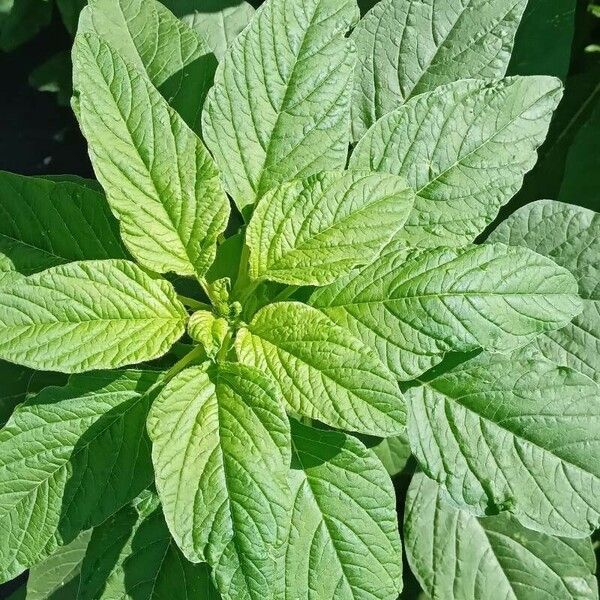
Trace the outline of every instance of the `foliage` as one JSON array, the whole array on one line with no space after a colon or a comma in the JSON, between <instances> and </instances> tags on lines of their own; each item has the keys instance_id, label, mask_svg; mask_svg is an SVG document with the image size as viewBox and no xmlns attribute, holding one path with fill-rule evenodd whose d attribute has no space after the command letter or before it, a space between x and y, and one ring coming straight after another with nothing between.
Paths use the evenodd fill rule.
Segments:
<instances>
[{"instance_id":1,"label":"foliage","mask_svg":"<svg viewBox=\"0 0 600 600\"><path fill-rule=\"evenodd\" d=\"M600 216L567 202L572 195L598 193L589 175L594 168L598 111L574 133L556 199L528 203L499 224L497 219L534 167L563 93L564 63L554 71L535 55L524 55L520 40L536 23L522 0L382 0L361 18L356 0L267 0L256 12L248 4L207 4L203 13L193 3L146 0L91 0L80 13L73 51L73 109L85 137L97 182L71 177L35 178L0 172L0 370L13 382L0 395L0 581L7 581L29 570L26 598L297 600L396 599L413 574L431 599L598 598L591 534L600 527ZM72 32L81 7L58 2ZM412 574L405 573L398 515L402 515L406 556Z\"/></svg>"}]
</instances>

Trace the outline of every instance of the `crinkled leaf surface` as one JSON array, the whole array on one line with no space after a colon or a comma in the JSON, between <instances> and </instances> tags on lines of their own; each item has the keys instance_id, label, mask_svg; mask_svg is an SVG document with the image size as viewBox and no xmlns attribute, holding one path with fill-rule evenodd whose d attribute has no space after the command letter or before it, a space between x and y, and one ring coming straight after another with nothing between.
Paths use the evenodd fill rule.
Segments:
<instances>
[{"instance_id":1,"label":"crinkled leaf surface","mask_svg":"<svg viewBox=\"0 0 600 600\"><path fill-rule=\"evenodd\" d=\"M552 114L562 94L560 81L550 77L514 77L496 81L463 80L443 86L432 92L419 95L379 120L359 142L350 160L350 168L388 172L404 176L417 193L415 207L406 224L404 238L410 245L430 247L470 243L496 216L498 211L521 187L524 174L533 167L537 158L536 150L545 138Z\"/></svg>"},{"instance_id":2,"label":"crinkled leaf surface","mask_svg":"<svg viewBox=\"0 0 600 600\"><path fill-rule=\"evenodd\" d=\"M541 200L521 208L500 225L489 237L489 241L528 247L570 270L577 280L580 294L583 299L583 311L561 330L548 332L539 337L529 346L522 351L526 354L535 355L540 353L556 363L569 366L600 382L600 215L588 209L549 200Z\"/></svg>"},{"instance_id":3,"label":"crinkled leaf surface","mask_svg":"<svg viewBox=\"0 0 600 600\"><path fill-rule=\"evenodd\" d=\"M121 260L76 262L51 268L28 277L21 278L0 290L0 358L37 369L72 372L115 367L156 358L165 353L184 332L187 313L179 301L171 284L166 281L152 278L132 262Z\"/></svg>"},{"instance_id":4,"label":"crinkled leaf surface","mask_svg":"<svg viewBox=\"0 0 600 600\"><path fill-rule=\"evenodd\" d=\"M146 76L129 65L113 50L94 34L77 34L74 50L74 82L80 125L89 145L89 151L96 174L107 193L108 202L120 221L122 237L131 253L146 267L161 273L171 271L183 275L204 275L215 256L217 236L226 228L229 212L229 203L221 187L217 170L208 152L199 139L160 95Z\"/></svg>"},{"instance_id":5,"label":"crinkled leaf surface","mask_svg":"<svg viewBox=\"0 0 600 600\"><path fill-rule=\"evenodd\" d=\"M433 600L479 600L483 598L514 600L594 600L599 596L595 576L596 563L590 540L559 538L527 529L506 513L494 517L479 518L450 504L441 487L423 474L416 474L408 491L404 528L404 536L409 564L429 597Z\"/></svg>"},{"instance_id":6,"label":"crinkled leaf surface","mask_svg":"<svg viewBox=\"0 0 600 600\"><path fill-rule=\"evenodd\" d=\"M20 273L16 271L15 266L12 260L7 256L1 253L0 254L0 286L4 287L10 283L22 277Z\"/></svg>"},{"instance_id":7,"label":"crinkled leaf surface","mask_svg":"<svg viewBox=\"0 0 600 600\"><path fill-rule=\"evenodd\" d=\"M41 177L28 177L0 171L0 251L11 259L17 271L26 275L57 265L78 260L93 259L126 258L127 254L119 237L118 226L102 194L78 183L67 181L54 182Z\"/></svg>"},{"instance_id":8,"label":"crinkled leaf surface","mask_svg":"<svg viewBox=\"0 0 600 600\"><path fill-rule=\"evenodd\" d=\"M151 82L158 88L169 103L184 119L191 128L199 131L201 111L208 91L212 85L217 64L217 60L199 30L194 30L174 16L162 3L154 0L91 0L83 12L78 30L79 35L94 32L107 43L130 65L147 74Z\"/></svg>"},{"instance_id":9,"label":"crinkled leaf surface","mask_svg":"<svg viewBox=\"0 0 600 600\"><path fill-rule=\"evenodd\" d=\"M356 439L340 432L318 430L292 421L293 458L290 479L294 501L286 555L286 600L333 598L356 599L363 598L387 600L397 597L402 587L402 551L399 537L393 486L380 461Z\"/></svg>"},{"instance_id":10,"label":"crinkled leaf surface","mask_svg":"<svg viewBox=\"0 0 600 600\"><path fill-rule=\"evenodd\" d=\"M358 62L353 103L353 130L355 139L359 139L378 119L392 111L413 96L433 90L441 85L468 78L499 78L505 75L516 30L528 0L382 0L359 23L351 36L357 46Z\"/></svg>"},{"instance_id":11,"label":"crinkled leaf surface","mask_svg":"<svg viewBox=\"0 0 600 600\"><path fill-rule=\"evenodd\" d=\"M26 600L77 600L77 594L79 586L81 565L84 556L93 530L89 530L82 533L70 543L59 548L50 556L30 569L27 581Z\"/></svg>"},{"instance_id":12,"label":"crinkled leaf surface","mask_svg":"<svg viewBox=\"0 0 600 600\"><path fill-rule=\"evenodd\" d=\"M203 130L207 143L223 173L225 185L240 210L252 204L269 189L283 182L312 175L320 171L345 168L350 132L349 114L355 53L345 34L358 17L358 8L354 0L269 0L259 8L248 27L238 36L216 72L214 88L209 92L203 115Z\"/></svg>"},{"instance_id":13,"label":"crinkled leaf surface","mask_svg":"<svg viewBox=\"0 0 600 600\"><path fill-rule=\"evenodd\" d=\"M372 264L313 294L310 302L376 350L387 367L402 380L412 379L441 361L445 353L451 351L467 352L479 348L505 352L526 344L540 333L564 326L581 310L576 281L570 273L550 260L527 249L510 247L503 244L474 246L464 249L446 248L406 251L401 243L391 242Z\"/></svg>"},{"instance_id":14,"label":"crinkled leaf surface","mask_svg":"<svg viewBox=\"0 0 600 600\"><path fill-rule=\"evenodd\" d=\"M219 596L211 583L208 565L190 563L181 553L170 534L160 507L150 500L139 505L125 507L94 530L81 570L81 580L77 600L121 600L130 598L136 600L218 600Z\"/></svg>"},{"instance_id":15,"label":"crinkled leaf surface","mask_svg":"<svg viewBox=\"0 0 600 600\"><path fill-rule=\"evenodd\" d=\"M252 5L244 0L235 0L235 2L223 2L223 0L164 0L163 3L178 17L201 35L218 59L222 60L228 48L239 34L248 24L256 12Z\"/></svg>"},{"instance_id":16,"label":"crinkled leaf surface","mask_svg":"<svg viewBox=\"0 0 600 600\"><path fill-rule=\"evenodd\" d=\"M159 374L151 372L126 371L75 375L65 388L48 388L18 407L6 426L0 432L0 566L0 580L5 581L14 577L33 564L50 555L60 545L71 542L80 532L100 523L127 503L151 482L152 476L149 442L144 428L149 404L149 389L156 381Z\"/></svg>"},{"instance_id":17,"label":"crinkled leaf surface","mask_svg":"<svg viewBox=\"0 0 600 600\"><path fill-rule=\"evenodd\" d=\"M266 279L295 285L325 285L348 273L354 267L369 261L394 234L398 232L406 220L413 205L414 195L403 179L394 175L347 171L321 173L306 179L285 183L267 193L259 202L247 231L246 242L250 250L249 272L253 279Z\"/></svg>"},{"instance_id":18,"label":"crinkled leaf surface","mask_svg":"<svg viewBox=\"0 0 600 600\"><path fill-rule=\"evenodd\" d=\"M309 306L296 302L280 302L268 306L260 310L249 325L239 331L236 341L236 348L239 360L270 374L290 410L297 414L316 419L335 427L385 437L402 432L405 424L405 408L402 395L391 373L384 367L375 354L360 341L321 312Z\"/></svg>"},{"instance_id":19,"label":"crinkled leaf surface","mask_svg":"<svg viewBox=\"0 0 600 600\"><path fill-rule=\"evenodd\" d=\"M419 387L411 388L406 394L409 407L409 436L413 452L427 473L445 487L454 501L481 515L508 510L525 526L548 533L570 537L584 537L600 525L600 388L595 382L570 368L557 366L547 361L514 361L509 357L485 356L467 362Z\"/></svg>"},{"instance_id":20,"label":"crinkled leaf surface","mask_svg":"<svg viewBox=\"0 0 600 600\"><path fill-rule=\"evenodd\" d=\"M169 382L153 405L148 424L148 430L153 443L153 459L156 475L156 485L170 531L186 557L195 562L206 560L213 568L217 586L223 597L234 600L253 599L271 600L277 597L282 582L283 536L288 526L290 505L287 481L290 458L290 437L287 417L269 381L257 370L237 364L222 363L217 366L192 367L182 372Z\"/></svg>"}]
</instances>

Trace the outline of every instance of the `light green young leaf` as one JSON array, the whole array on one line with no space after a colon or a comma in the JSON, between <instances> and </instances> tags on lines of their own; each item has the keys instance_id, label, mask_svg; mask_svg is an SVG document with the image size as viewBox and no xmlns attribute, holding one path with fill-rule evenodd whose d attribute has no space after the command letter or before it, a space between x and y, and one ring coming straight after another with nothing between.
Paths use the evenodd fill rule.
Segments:
<instances>
[{"instance_id":1,"label":"light green young leaf","mask_svg":"<svg viewBox=\"0 0 600 600\"><path fill-rule=\"evenodd\" d=\"M399 243L391 242L372 264L313 294L311 304L322 310L339 325L349 330L378 352L382 361L401 380L413 379L441 361L445 353L451 351L466 352L480 348L504 352L523 346L541 333L563 327L582 309L575 279L567 270L528 249L511 247L501 244L474 246L465 249L443 248L408 251Z\"/></svg>"},{"instance_id":2,"label":"light green young leaf","mask_svg":"<svg viewBox=\"0 0 600 600\"><path fill-rule=\"evenodd\" d=\"M40 370L52 370L70 373L96 369L112 368L156 358L167 352L171 346L184 332L187 313L179 301L171 284L166 281L152 278L133 263L125 260L107 260L103 261L83 261L51 268L31 276L22 278L0 289L0 358Z\"/></svg>"},{"instance_id":3,"label":"light green young leaf","mask_svg":"<svg viewBox=\"0 0 600 600\"><path fill-rule=\"evenodd\" d=\"M214 358L223 344L229 330L229 325L226 319L217 316L213 313L206 310L200 310L193 313L188 322L188 333L192 339L196 340L204 349L208 357Z\"/></svg>"},{"instance_id":4,"label":"light green young leaf","mask_svg":"<svg viewBox=\"0 0 600 600\"><path fill-rule=\"evenodd\" d=\"M371 449L381 461L390 476L393 477L401 473L406 467L411 455L410 445L406 432L398 436L386 438Z\"/></svg>"},{"instance_id":5,"label":"light green young leaf","mask_svg":"<svg viewBox=\"0 0 600 600\"><path fill-rule=\"evenodd\" d=\"M150 500L150 508L127 506L94 530L81 570L81 580L77 600L155 600L161 598L172 600L218 600L219 596L211 583L208 565L189 563L177 547L168 530L162 511L157 502Z\"/></svg>"},{"instance_id":6,"label":"light green young leaf","mask_svg":"<svg viewBox=\"0 0 600 600\"><path fill-rule=\"evenodd\" d=\"M77 35L74 50L75 87L80 125L88 141L90 156L97 176L106 191L109 204L121 222L121 234L129 250L144 266L161 273L172 271L181 275L204 276L215 256L217 236L225 229L229 214L229 203L221 187L217 170L207 150L174 110L170 108L146 77L123 61L118 54L92 34Z\"/></svg>"},{"instance_id":7,"label":"light green young leaf","mask_svg":"<svg viewBox=\"0 0 600 600\"><path fill-rule=\"evenodd\" d=\"M280 302L265 307L258 312L250 324L240 330L236 339L236 350L240 361L271 375L288 407L294 413L321 421L334 427L384 437L398 434L404 430L406 412L402 395L391 373L384 367L375 354L361 342L318 310L297 302Z\"/></svg>"},{"instance_id":8,"label":"light green young leaf","mask_svg":"<svg viewBox=\"0 0 600 600\"><path fill-rule=\"evenodd\" d=\"M578 283L580 295L583 299L583 311L562 329L551 331L535 339L533 343L522 350L523 354L533 356L541 354L556 363L574 368L600 383L600 215L587 209L549 200L541 200L519 209L490 234L488 241L528 247L543 255L547 256L573 273Z\"/></svg>"},{"instance_id":9,"label":"light green young leaf","mask_svg":"<svg viewBox=\"0 0 600 600\"><path fill-rule=\"evenodd\" d=\"M153 405L148 422L148 429L152 443L157 489L171 533L186 557L193 562L206 561L212 566L217 587L225 599L275 600L281 584L284 534L289 522L290 501L287 480L290 461L290 437L287 417L269 381L257 370L234 363L221 363L214 366L193 367L181 372L166 386Z\"/></svg>"},{"instance_id":10,"label":"light green young leaf","mask_svg":"<svg viewBox=\"0 0 600 600\"><path fill-rule=\"evenodd\" d=\"M179 18L202 36L219 61L223 59L228 48L243 29L248 25L255 13L253 6L244 0L236 0L232 2L223 2L223 0L162 0L164 4Z\"/></svg>"},{"instance_id":11,"label":"light green young leaf","mask_svg":"<svg viewBox=\"0 0 600 600\"><path fill-rule=\"evenodd\" d=\"M380 118L392 111L413 96L433 90L441 85L468 78L499 78L505 75L516 31L528 0L382 0L359 23L351 36L357 45L358 63L353 101L353 127L354 139L358 139Z\"/></svg>"},{"instance_id":12,"label":"light green young leaf","mask_svg":"<svg viewBox=\"0 0 600 600\"><path fill-rule=\"evenodd\" d=\"M404 527L404 536L408 560L423 589L432 600L479 600L483 598L500 598L511 600L597 600L598 586L595 577L595 558L590 540L559 538L527 529L506 513L494 517L479 518L450 504L441 487L423 474L417 474L412 480L407 497Z\"/></svg>"},{"instance_id":13,"label":"light green young leaf","mask_svg":"<svg viewBox=\"0 0 600 600\"><path fill-rule=\"evenodd\" d=\"M133 371L86 374L73 377L67 387L47 389L18 407L6 426L0 432L0 577L0 581L6 581L53 553L59 546L69 543L81 532L100 523L127 503L153 481L149 442L144 428L150 400L148 390L157 381L158 373Z\"/></svg>"},{"instance_id":14,"label":"light green young leaf","mask_svg":"<svg viewBox=\"0 0 600 600\"><path fill-rule=\"evenodd\" d=\"M600 441L597 433L600 426L600 388L595 382L570 368L557 366L545 360L520 360L488 355L467 362L419 387L411 388L406 394L409 407L408 431L412 449L426 473L444 486L454 501L481 516L504 510L511 512L526 527L551 534L583 538L600 525Z\"/></svg>"},{"instance_id":15,"label":"light green young leaf","mask_svg":"<svg viewBox=\"0 0 600 600\"><path fill-rule=\"evenodd\" d=\"M346 163L350 133L349 116L355 55L352 44L344 35L358 18L358 8L354 0L268 0L259 9L248 27L238 36L217 71L214 88L209 93L203 115L203 130L209 147L222 171L225 185L240 210L250 206L268 190L285 181L306 177L324 170L343 169Z\"/></svg>"},{"instance_id":16,"label":"light green young leaf","mask_svg":"<svg viewBox=\"0 0 600 600\"><path fill-rule=\"evenodd\" d=\"M369 262L389 239L402 228L413 205L415 195L403 179L393 175L354 171L320 173L309 178L285 183L268 192L259 202L247 230L246 241L250 251L249 270L251 278L258 280L269 280L296 285L325 285L348 273L355 266Z\"/></svg>"},{"instance_id":17,"label":"light green young leaf","mask_svg":"<svg viewBox=\"0 0 600 600\"><path fill-rule=\"evenodd\" d=\"M404 176L417 193L414 209L405 226L404 239L412 246L462 245L471 242L496 216L499 210L521 187L524 174L532 168L537 158L536 150L545 138L552 114L562 94L560 80L548 77L514 77L494 82L473 80L459 81L414 98L398 109L379 120L359 142L350 160L350 168L387 172Z\"/></svg>"},{"instance_id":18,"label":"light green young leaf","mask_svg":"<svg viewBox=\"0 0 600 600\"><path fill-rule=\"evenodd\" d=\"M37 564L30 569L27 581L27 589L26 600L77 600L80 577L81 565L93 530L89 530L82 533L70 543L61 547L45 560Z\"/></svg>"},{"instance_id":19,"label":"light green young leaf","mask_svg":"<svg viewBox=\"0 0 600 600\"><path fill-rule=\"evenodd\" d=\"M22 275L16 271L15 266L13 262L9 257L5 255L0 253L0 286L6 287L10 283L22 277Z\"/></svg>"},{"instance_id":20,"label":"light green young leaf","mask_svg":"<svg viewBox=\"0 0 600 600\"><path fill-rule=\"evenodd\" d=\"M294 501L286 555L286 600L296 600L300 598L338 599L363 598L387 600L397 597L402 588L402 551L398 529L394 491L391 482L380 461L356 439L340 432L317 430L292 420L293 450L291 484Z\"/></svg>"},{"instance_id":21,"label":"light green young leaf","mask_svg":"<svg viewBox=\"0 0 600 600\"><path fill-rule=\"evenodd\" d=\"M78 260L126 258L127 254L119 237L118 224L111 213L103 195L79 183L64 181L57 182L38 177L28 177L0 171L0 250L10 258L19 272L28 275L50 267Z\"/></svg>"},{"instance_id":22,"label":"light green young leaf","mask_svg":"<svg viewBox=\"0 0 600 600\"><path fill-rule=\"evenodd\" d=\"M141 72L145 72L152 83L192 129L200 132L200 115L207 93L213 83L217 60L199 31L195 31L182 22L161 3L155 0L90 0L87 8L83 10L77 34L95 33L105 42L127 63Z\"/></svg>"}]
</instances>

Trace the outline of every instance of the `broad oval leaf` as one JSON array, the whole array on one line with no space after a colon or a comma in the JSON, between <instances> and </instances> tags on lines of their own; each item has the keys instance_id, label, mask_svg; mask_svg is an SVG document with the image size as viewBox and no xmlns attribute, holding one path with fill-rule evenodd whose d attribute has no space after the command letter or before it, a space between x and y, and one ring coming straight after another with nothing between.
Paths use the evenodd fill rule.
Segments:
<instances>
[{"instance_id":1,"label":"broad oval leaf","mask_svg":"<svg viewBox=\"0 0 600 600\"><path fill-rule=\"evenodd\" d=\"M153 498L143 498L124 508L98 527L94 528L88 550L81 566L81 578L77 600L123 600L127 598L138 600L154 600L160 598L175 600L218 600L219 596L212 584L208 565L190 563L182 554L169 533L161 508Z\"/></svg>"},{"instance_id":2,"label":"broad oval leaf","mask_svg":"<svg viewBox=\"0 0 600 600\"><path fill-rule=\"evenodd\" d=\"M443 485L455 502L482 516L507 509L526 527L551 534L572 537L585 537L600 524L600 441L597 433L600 426L600 388L595 382L570 368L557 366L545 360L513 360L509 357L483 356L459 366L419 387L411 388L406 395L409 407L409 437L413 451L426 473Z\"/></svg>"},{"instance_id":3,"label":"broad oval leaf","mask_svg":"<svg viewBox=\"0 0 600 600\"><path fill-rule=\"evenodd\" d=\"M294 502L286 553L285 600L295 600L299 598L340 599L363 598L386 600L397 597L402 588L402 551L398 529L394 489L388 476L380 461L355 438L339 432L319 430L308 427L292 420L293 457L290 478Z\"/></svg>"},{"instance_id":4,"label":"broad oval leaf","mask_svg":"<svg viewBox=\"0 0 600 600\"><path fill-rule=\"evenodd\" d=\"M172 14L162 3L155 0L90 0L81 15L77 34L95 33L110 46L129 64L140 71L145 72L152 83L192 129L199 131L201 111L208 91L212 85L217 64L216 59L200 32L189 27Z\"/></svg>"},{"instance_id":5,"label":"broad oval leaf","mask_svg":"<svg viewBox=\"0 0 600 600\"><path fill-rule=\"evenodd\" d=\"M290 458L289 423L269 381L258 371L242 365L225 363L214 366L193 367L181 372L164 389L153 405L148 422L148 429L152 443L157 489L171 533L186 557L193 562L206 561L213 567L216 584L224 598L272 600L277 596L282 574L283 535L289 520L289 491L287 480Z\"/></svg>"},{"instance_id":6,"label":"broad oval leaf","mask_svg":"<svg viewBox=\"0 0 600 600\"><path fill-rule=\"evenodd\" d=\"M99 524L131 500L153 480L149 445L145 425L150 399L149 389L157 382L158 373L134 371L86 374L73 377L65 388L50 387L19 406L7 424L0 432L0 574L0 581L9 580L51 554L61 545L69 543L82 531Z\"/></svg>"},{"instance_id":7,"label":"broad oval leaf","mask_svg":"<svg viewBox=\"0 0 600 600\"><path fill-rule=\"evenodd\" d=\"M578 283L580 295L583 299L583 311L562 329L551 331L540 337L522 351L526 355L541 354L556 363L572 367L600 383L600 276L600 215L588 209L549 200L541 200L519 209L490 234L488 241L528 247L543 255L547 256L573 273Z\"/></svg>"},{"instance_id":8,"label":"broad oval leaf","mask_svg":"<svg viewBox=\"0 0 600 600\"><path fill-rule=\"evenodd\" d=\"M499 78L505 76L516 31L528 0L381 0L361 21L351 35L357 46L358 62L353 103L353 138L358 139L379 119L415 95L433 90L441 85L468 78Z\"/></svg>"},{"instance_id":9,"label":"broad oval leaf","mask_svg":"<svg viewBox=\"0 0 600 600\"><path fill-rule=\"evenodd\" d=\"M414 195L403 179L392 175L347 171L321 173L306 179L285 183L265 194L258 204L247 230L246 241L250 251L249 272L253 279L263 279L298 285L325 285L348 273L353 267L368 262L394 234L398 232L406 220L414 202Z\"/></svg>"},{"instance_id":10,"label":"broad oval leaf","mask_svg":"<svg viewBox=\"0 0 600 600\"><path fill-rule=\"evenodd\" d=\"M385 437L403 432L405 423L405 408L402 395L391 373L384 367L375 354L361 342L318 310L297 302L280 302L262 308L249 325L239 331L236 340L236 350L240 361L270 374L290 410L297 414L318 420L338 428Z\"/></svg>"},{"instance_id":11,"label":"broad oval leaf","mask_svg":"<svg viewBox=\"0 0 600 600\"><path fill-rule=\"evenodd\" d=\"M70 373L96 369L111 368L156 358L165 353L184 332L187 314L170 283L151 277L133 263L123 260L76 262L51 268L28 277L21 278L0 290L0 358L37 369L60 371Z\"/></svg>"},{"instance_id":12,"label":"broad oval leaf","mask_svg":"<svg viewBox=\"0 0 600 600\"><path fill-rule=\"evenodd\" d=\"M78 260L124 258L128 256L119 237L118 224L113 216L103 195L83 184L67 181L53 181L38 177L28 177L0 171L0 251L10 258L18 272L27 275L61 264Z\"/></svg>"},{"instance_id":13,"label":"broad oval leaf","mask_svg":"<svg viewBox=\"0 0 600 600\"><path fill-rule=\"evenodd\" d=\"M109 204L120 221L122 237L129 250L144 266L161 273L172 271L181 275L203 276L215 257L217 236L225 230L229 214L229 202L221 187L218 172L208 152L200 140L160 95L146 76L129 65L110 47L93 34L78 34L74 48L74 82L79 122L88 142L90 156L97 176L106 191Z\"/></svg>"},{"instance_id":14,"label":"broad oval leaf","mask_svg":"<svg viewBox=\"0 0 600 600\"><path fill-rule=\"evenodd\" d=\"M404 529L404 536L408 561L427 595L433 600L479 600L483 598L501 598L509 600L595 600L598 596L598 587L595 576L596 561L590 540L559 538L527 529L506 513L494 517L478 518L469 512L452 506L439 485L422 474L416 474L412 481L407 496Z\"/></svg>"},{"instance_id":15,"label":"broad oval leaf","mask_svg":"<svg viewBox=\"0 0 600 600\"><path fill-rule=\"evenodd\" d=\"M377 351L382 360L400 380L410 380L440 362L447 351L466 352L480 348L504 352L523 346L543 332L560 328L567 324L581 309L576 282L570 273L550 260L527 249L497 244L470 247L465 249L443 248L407 251L402 244L391 242L372 264L313 294L310 303L322 310L341 326L348 329Z\"/></svg>"},{"instance_id":16,"label":"broad oval leaf","mask_svg":"<svg viewBox=\"0 0 600 600\"><path fill-rule=\"evenodd\" d=\"M550 77L513 77L497 81L464 80L443 86L432 92L419 95L400 108L381 118L359 142L350 160L350 168L387 172L403 176L417 192L414 209L405 226L404 239L412 246L462 245L471 242L496 216L499 209L521 188L523 177L534 165L537 159L536 151L545 138L552 114L562 96L561 81Z\"/></svg>"},{"instance_id":17,"label":"broad oval leaf","mask_svg":"<svg viewBox=\"0 0 600 600\"><path fill-rule=\"evenodd\" d=\"M283 182L308 176L324 170L343 169L346 163L350 131L349 116L355 53L345 34L358 17L358 9L355 0L268 0L259 9L249 25L237 38L217 70L214 86L208 96L203 115L203 130L207 143L223 173L225 186L240 210L251 205L268 190Z\"/></svg>"}]
</instances>

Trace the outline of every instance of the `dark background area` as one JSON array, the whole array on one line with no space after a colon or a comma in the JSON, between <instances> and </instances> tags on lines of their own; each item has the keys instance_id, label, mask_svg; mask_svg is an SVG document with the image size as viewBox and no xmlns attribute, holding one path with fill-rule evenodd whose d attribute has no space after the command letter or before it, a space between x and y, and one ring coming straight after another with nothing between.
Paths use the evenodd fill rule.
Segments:
<instances>
[{"instance_id":1,"label":"dark background area","mask_svg":"<svg viewBox=\"0 0 600 600\"><path fill-rule=\"evenodd\" d=\"M86 145L70 108L57 105L56 94L39 92L29 85L29 74L54 53L71 48L72 40L55 9L50 25L31 40L10 53L0 53L0 72L2 79L0 90L0 169L27 175L62 174L69 173L93 178L93 172L88 158ZM535 169L527 176L522 191L501 211L500 220L528 202L542 198L559 199L600 211L600 188L597 184L600 172L600 118L593 118L594 113L600 117L600 52L589 52L590 45L600 44L600 18L594 17L588 9L588 0L579 0L574 18L575 26L568 72L563 78L566 84L565 97L556 115L546 143L540 150L540 159ZM583 134L593 139L587 152L588 159L570 158L569 151ZM568 199L562 195L568 164L571 169L579 167L583 174L572 176L581 184L570 187ZM529 43L538 52L544 52L543 43L552 49L553 39L538 40L521 35L520 44L526 48ZM0 587L0 599L5 598L25 580L26 574ZM400 507L408 480L401 477L395 482ZM511 74L528 74L526 64L513 64ZM404 583L409 590L416 582L409 580ZM564 25L557 23L557 36ZM362 0L364 6L371 0ZM542 0L529 0L533 4Z\"/></svg>"}]
</instances>

